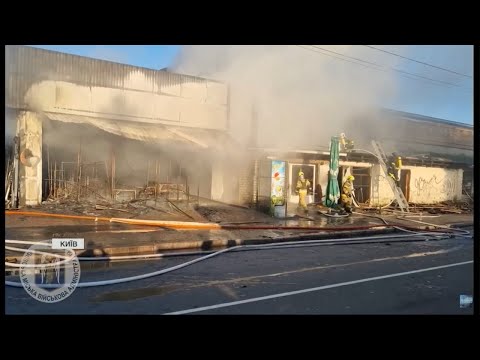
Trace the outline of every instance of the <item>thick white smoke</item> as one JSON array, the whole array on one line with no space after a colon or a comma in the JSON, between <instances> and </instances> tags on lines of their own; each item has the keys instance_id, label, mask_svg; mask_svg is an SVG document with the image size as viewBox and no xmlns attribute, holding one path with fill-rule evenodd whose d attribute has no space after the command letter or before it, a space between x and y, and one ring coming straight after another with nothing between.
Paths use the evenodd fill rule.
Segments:
<instances>
[{"instance_id":1,"label":"thick white smoke","mask_svg":"<svg viewBox=\"0 0 480 360\"><path fill-rule=\"evenodd\" d=\"M293 147L301 148L327 146L331 136L344 132L352 136L360 132L368 132L359 122L350 125L352 120L369 114L373 110L382 106L388 98L394 95L395 87L395 78L392 73L378 71L332 57L324 54L336 55L323 51L323 55L318 53L319 49L310 47L314 52L298 46L241 46L184 46L172 70L177 72L212 78L226 82L230 85L230 131L241 143L246 143L250 135L252 112L252 105L256 109L258 121L258 146L282 148ZM364 50L357 46L331 46L317 45L322 48L361 58Z\"/></svg>"}]
</instances>

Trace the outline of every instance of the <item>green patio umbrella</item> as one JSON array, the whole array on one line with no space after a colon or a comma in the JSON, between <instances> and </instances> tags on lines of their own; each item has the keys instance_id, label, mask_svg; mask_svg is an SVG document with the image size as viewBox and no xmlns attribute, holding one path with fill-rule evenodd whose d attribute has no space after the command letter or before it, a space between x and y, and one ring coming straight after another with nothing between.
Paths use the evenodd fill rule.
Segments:
<instances>
[{"instance_id":1,"label":"green patio umbrella","mask_svg":"<svg viewBox=\"0 0 480 360\"><path fill-rule=\"evenodd\" d=\"M334 208L337 206L340 195L340 191L338 183L339 159L340 143L338 137L332 137L330 144L330 162L329 167L328 182L326 190L325 205L330 208Z\"/></svg>"}]
</instances>

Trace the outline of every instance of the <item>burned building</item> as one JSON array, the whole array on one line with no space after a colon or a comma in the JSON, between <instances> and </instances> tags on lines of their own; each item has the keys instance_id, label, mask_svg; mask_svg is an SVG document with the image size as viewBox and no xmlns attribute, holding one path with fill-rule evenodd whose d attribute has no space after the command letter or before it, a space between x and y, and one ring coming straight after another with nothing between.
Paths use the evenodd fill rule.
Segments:
<instances>
[{"instance_id":1,"label":"burned building","mask_svg":"<svg viewBox=\"0 0 480 360\"><path fill-rule=\"evenodd\" d=\"M225 167L225 149L232 147L234 142L228 135L228 89L226 85L216 81L159 70L154 70L24 46L6 46L5 91L6 160L10 159L6 179L15 179L14 163L18 163L16 181L11 181L10 195L16 186L20 206L39 204L48 197L71 197L77 199L94 196L118 200L134 198L141 192L150 192L156 196L163 194L178 198L192 195L221 200L228 191L231 181L224 181ZM12 151L14 139L18 139L17 155Z\"/></svg>"},{"instance_id":2,"label":"burned building","mask_svg":"<svg viewBox=\"0 0 480 360\"><path fill-rule=\"evenodd\" d=\"M394 152L398 153L403 159L400 186L408 202L412 204L436 204L446 201L454 201L473 197L473 126L460 123L397 111L382 109L372 117L352 119L350 129L358 129L360 125L369 131L354 131L350 136L355 142L354 150L340 154L338 180L340 184L347 175L353 175L355 179L356 198L364 207L388 206L395 198L393 192L372 149L371 140L380 141L387 156ZM273 168L276 162L283 162L285 166L283 186L282 192L285 196L286 212L293 213L298 203L298 195L295 191L295 184L300 170L313 186L307 198L310 203L321 203L328 182L329 162L330 157L328 143L316 147L288 148L267 148L259 146L251 148L252 162L243 178L240 197L245 204L266 210L272 208Z\"/></svg>"},{"instance_id":3,"label":"burned building","mask_svg":"<svg viewBox=\"0 0 480 360\"><path fill-rule=\"evenodd\" d=\"M69 198L77 200L92 197L118 201L134 199L141 195L182 199L196 196L235 204L270 208L272 193L272 161L285 161L283 177L285 201L293 207L298 200L293 187L300 169L313 184L309 202L320 201L325 191L329 166L328 138L337 134L328 134L321 129L308 132L310 141L299 147L286 146L282 141L290 137L287 131L281 141L274 136L269 140L278 147L270 148L257 143L256 132L252 132L250 148L241 147L229 134L229 89L227 84L209 79L173 73L165 69L155 70L23 46L6 46L5 93L6 158L8 163L6 174L6 199L14 200L13 194L18 194L19 205L37 205L48 198ZM387 153L395 151L404 157L401 186L407 200L413 203L435 203L473 195L473 126L390 110L382 110L375 113L352 118L346 134L355 140L355 150L340 156L339 182L346 174L354 174L357 199L368 206L379 206L393 201L392 193L375 156L369 153L371 140L380 140ZM258 128L257 113L254 108L250 118L242 119L243 128ZM317 134L322 136L316 147L311 143ZM14 150L13 139L19 140Z\"/></svg>"}]
</instances>

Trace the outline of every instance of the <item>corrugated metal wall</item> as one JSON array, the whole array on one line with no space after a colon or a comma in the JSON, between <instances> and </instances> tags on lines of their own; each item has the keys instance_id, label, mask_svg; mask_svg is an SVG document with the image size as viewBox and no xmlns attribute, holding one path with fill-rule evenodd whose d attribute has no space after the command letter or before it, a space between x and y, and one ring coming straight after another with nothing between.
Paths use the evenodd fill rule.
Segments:
<instances>
[{"instance_id":1,"label":"corrugated metal wall","mask_svg":"<svg viewBox=\"0 0 480 360\"><path fill-rule=\"evenodd\" d=\"M31 85L42 80L67 81L81 85L97 87L105 87L127 89L134 89L126 79L131 72L139 72L148 83L146 91L161 93L162 88L187 83L194 83L205 84L218 82L206 79L163 71L143 68L101 60L94 59L25 46L7 45L5 49L5 98L6 106L16 108L25 108L24 95Z\"/></svg>"}]
</instances>

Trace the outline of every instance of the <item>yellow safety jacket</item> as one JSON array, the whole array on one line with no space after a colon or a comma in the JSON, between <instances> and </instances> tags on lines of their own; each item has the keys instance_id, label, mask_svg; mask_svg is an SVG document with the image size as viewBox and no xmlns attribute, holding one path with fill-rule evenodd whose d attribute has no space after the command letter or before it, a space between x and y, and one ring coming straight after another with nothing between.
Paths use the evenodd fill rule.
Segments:
<instances>
[{"instance_id":1,"label":"yellow safety jacket","mask_svg":"<svg viewBox=\"0 0 480 360\"><path fill-rule=\"evenodd\" d=\"M303 190L308 190L310 187L311 186L309 180L306 180L306 178L303 182L300 180L297 181L296 191Z\"/></svg>"},{"instance_id":2,"label":"yellow safety jacket","mask_svg":"<svg viewBox=\"0 0 480 360\"><path fill-rule=\"evenodd\" d=\"M348 181L345 181L342 187L342 193L348 196L351 196L353 187L353 183L352 182L347 180Z\"/></svg>"}]
</instances>

